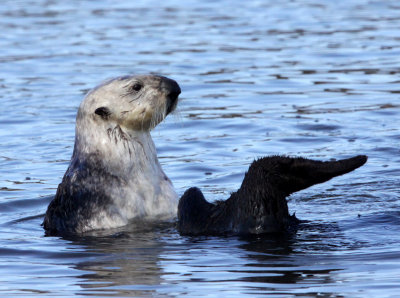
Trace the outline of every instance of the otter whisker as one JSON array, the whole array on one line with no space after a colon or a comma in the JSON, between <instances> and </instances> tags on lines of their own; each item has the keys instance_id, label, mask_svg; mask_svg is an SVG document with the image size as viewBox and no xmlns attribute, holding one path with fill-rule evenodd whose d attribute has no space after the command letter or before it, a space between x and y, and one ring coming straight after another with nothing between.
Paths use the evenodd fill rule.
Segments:
<instances>
[{"instance_id":1,"label":"otter whisker","mask_svg":"<svg viewBox=\"0 0 400 298\"><path fill-rule=\"evenodd\" d=\"M145 119L145 114L143 114L145 113L141 114L142 118L141 123L141 130L144 131L145 129L144 125Z\"/></svg>"},{"instance_id":2,"label":"otter whisker","mask_svg":"<svg viewBox=\"0 0 400 298\"><path fill-rule=\"evenodd\" d=\"M137 100L139 98L135 98L129 101L130 103ZM128 93L128 95L129 95L129 94Z\"/></svg>"}]
</instances>

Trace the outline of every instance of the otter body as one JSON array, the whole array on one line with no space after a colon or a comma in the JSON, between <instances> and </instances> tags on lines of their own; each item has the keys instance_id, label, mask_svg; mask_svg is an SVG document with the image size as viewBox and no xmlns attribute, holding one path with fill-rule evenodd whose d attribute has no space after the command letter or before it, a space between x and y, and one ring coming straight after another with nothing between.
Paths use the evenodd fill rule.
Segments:
<instances>
[{"instance_id":1,"label":"otter body","mask_svg":"<svg viewBox=\"0 0 400 298\"><path fill-rule=\"evenodd\" d=\"M155 147L150 135L150 130L163 120L167 114L175 109L180 89L176 82L167 78L158 76L129 76L114 79L103 84L89 92L79 107L76 123L76 135L73 155L69 166L58 189L55 197L49 206L44 219L44 227L50 234L67 233L82 233L90 230L116 227L126 225L132 218L147 218L166 219L176 217L177 197L172 184L163 171L158 161Z\"/></svg>"},{"instance_id":2,"label":"otter body","mask_svg":"<svg viewBox=\"0 0 400 298\"><path fill-rule=\"evenodd\" d=\"M90 230L111 228L125 225L132 219L144 218L148 219L163 220L174 218L178 215L177 229L181 234L190 235L251 234L271 233L288 231L298 223L297 219L289 214L286 197L292 193L351 171L363 165L367 159L366 155L343 160L324 162L300 158L293 158L280 156L264 157L252 163L239 190L233 193L228 200L214 204L207 202L199 189L190 187L178 201L171 182L164 173L158 161L155 147L149 132L176 108L178 96L181 91L179 85L173 80L158 75L120 77L106 82L90 91L81 104L77 113L75 143L72 159L53 200L48 207L43 224L49 234L82 233Z\"/></svg>"}]
</instances>

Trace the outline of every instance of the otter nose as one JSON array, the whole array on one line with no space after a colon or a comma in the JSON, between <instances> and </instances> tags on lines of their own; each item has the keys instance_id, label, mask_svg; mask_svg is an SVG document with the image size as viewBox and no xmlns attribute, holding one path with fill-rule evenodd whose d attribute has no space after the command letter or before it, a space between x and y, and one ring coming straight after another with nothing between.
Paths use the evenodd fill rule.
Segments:
<instances>
[{"instance_id":1,"label":"otter nose","mask_svg":"<svg viewBox=\"0 0 400 298\"><path fill-rule=\"evenodd\" d=\"M171 79L164 77L162 77L161 85L161 89L166 93L168 99L167 108L167 114L174 110L175 109L178 97L181 92L181 90L177 82Z\"/></svg>"},{"instance_id":2,"label":"otter nose","mask_svg":"<svg viewBox=\"0 0 400 298\"><path fill-rule=\"evenodd\" d=\"M176 101L177 99L177 98L181 92L181 90L177 82L171 79L164 77L162 77L161 88L165 91L167 95L171 100Z\"/></svg>"}]
</instances>

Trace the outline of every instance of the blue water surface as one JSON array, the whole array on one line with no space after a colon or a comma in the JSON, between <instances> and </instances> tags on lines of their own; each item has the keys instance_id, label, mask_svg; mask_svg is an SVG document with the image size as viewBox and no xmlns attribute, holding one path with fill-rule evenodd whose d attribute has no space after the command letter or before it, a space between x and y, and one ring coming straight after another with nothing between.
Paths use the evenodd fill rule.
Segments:
<instances>
[{"instance_id":1,"label":"blue water surface","mask_svg":"<svg viewBox=\"0 0 400 298\"><path fill-rule=\"evenodd\" d=\"M206 296L211 297L256 296L305 296L396 297L400 290L400 6L398 1L353 0L349 1L305 0L283 1L110 1L3 0L0 10L0 296ZM210 201L226 198L239 187L248 166L255 158L266 155L283 154L325 160L363 154L369 155L368 163L356 171L292 195L289 199L289 209L306 222L293 237L182 237L170 223L134 224L115 230L79 237L45 237L41 224L44 213L68 165L73 150L75 117L78 105L87 91L107 78L134 73L157 73L176 79L182 88L178 111L154 130L152 134L164 169L181 195L189 186L199 186Z\"/></svg>"}]
</instances>

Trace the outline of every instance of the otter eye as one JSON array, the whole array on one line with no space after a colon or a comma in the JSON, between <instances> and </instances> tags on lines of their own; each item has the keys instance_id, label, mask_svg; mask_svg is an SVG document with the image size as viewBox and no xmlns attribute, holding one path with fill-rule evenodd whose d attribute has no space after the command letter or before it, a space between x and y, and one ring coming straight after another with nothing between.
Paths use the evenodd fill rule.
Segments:
<instances>
[{"instance_id":1,"label":"otter eye","mask_svg":"<svg viewBox=\"0 0 400 298\"><path fill-rule=\"evenodd\" d=\"M136 91L136 92L141 90L142 86L141 84L137 83L136 83L132 86L132 90Z\"/></svg>"}]
</instances>

